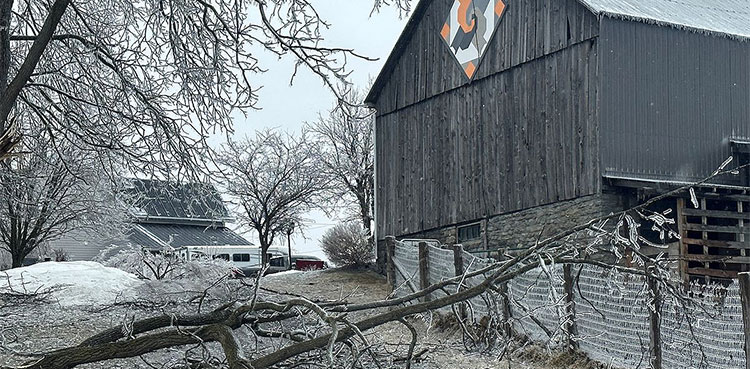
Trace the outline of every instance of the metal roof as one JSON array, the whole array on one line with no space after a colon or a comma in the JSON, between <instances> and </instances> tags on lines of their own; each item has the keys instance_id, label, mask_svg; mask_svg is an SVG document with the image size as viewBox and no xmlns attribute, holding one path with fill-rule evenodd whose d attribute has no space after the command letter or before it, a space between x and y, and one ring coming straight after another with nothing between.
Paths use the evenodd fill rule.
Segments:
<instances>
[{"instance_id":1,"label":"metal roof","mask_svg":"<svg viewBox=\"0 0 750 369\"><path fill-rule=\"evenodd\" d=\"M666 26L693 31L723 35L731 38L742 39L750 38L750 0L609 0L578 0L596 14L617 18Z\"/></svg>"},{"instance_id":2,"label":"metal roof","mask_svg":"<svg viewBox=\"0 0 750 369\"><path fill-rule=\"evenodd\" d=\"M220 195L212 185L197 183L178 183L156 180L133 179L129 188L124 192L130 197L134 207L133 211L135 216L141 220L145 218L194 220L209 221L213 220L220 223L229 218L228 212L223 203Z\"/></svg>"},{"instance_id":3,"label":"metal roof","mask_svg":"<svg viewBox=\"0 0 750 369\"><path fill-rule=\"evenodd\" d=\"M253 244L225 227L208 227L185 225L153 224L147 224L141 223L134 226L129 238L132 243L150 249L161 249L168 245L174 248L186 246L239 245L245 246Z\"/></svg>"}]
</instances>

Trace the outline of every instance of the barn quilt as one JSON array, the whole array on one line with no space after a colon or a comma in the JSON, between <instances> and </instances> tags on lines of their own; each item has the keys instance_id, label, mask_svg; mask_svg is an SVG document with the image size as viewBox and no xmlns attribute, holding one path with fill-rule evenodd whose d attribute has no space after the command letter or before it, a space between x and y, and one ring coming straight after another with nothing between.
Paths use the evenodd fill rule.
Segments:
<instances>
[{"instance_id":1,"label":"barn quilt","mask_svg":"<svg viewBox=\"0 0 750 369\"><path fill-rule=\"evenodd\" d=\"M506 0L454 0L450 13L441 30L441 35L469 79L473 78L480 61L497 27L506 8Z\"/></svg>"}]
</instances>

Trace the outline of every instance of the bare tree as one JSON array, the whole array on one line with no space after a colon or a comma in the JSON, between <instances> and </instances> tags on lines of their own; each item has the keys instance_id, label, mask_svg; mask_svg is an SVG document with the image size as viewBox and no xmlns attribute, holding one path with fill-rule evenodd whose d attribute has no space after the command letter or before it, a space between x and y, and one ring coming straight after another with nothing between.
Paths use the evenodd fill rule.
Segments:
<instances>
[{"instance_id":1,"label":"bare tree","mask_svg":"<svg viewBox=\"0 0 750 369\"><path fill-rule=\"evenodd\" d=\"M346 58L357 57L353 50L322 46L322 33L328 26L310 2L303 0L281 1L229 0L195 1L119 0L101 1L79 0L53 0L31 1L3 0L0 4L0 157L4 157L26 132L29 122L41 122L54 139L52 143L73 142L81 148L104 154L101 160L105 165L124 156L124 163L136 172L155 170L174 173L176 167L200 167L202 159L212 154L206 140L210 134L232 131L231 114L235 111L256 108L258 87L252 82L254 74L265 71L255 55L265 50L282 57L288 55L296 60L296 68L303 67L318 75L334 92L337 81L343 81L349 72L346 68Z\"/></svg>"},{"instance_id":2,"label":"bare tree","mask_svg":"<svg viewBox=\"0 0 750 369\"><path fill-rule=\"evenodd\" d=\"M27 154L10 158L0 164L0 230L0 248L11 253L12 267L19 267L27 256L39 247L74 230L95 229L98 235L116 237L125 229L125 210L116 199L109 180L101 176L94 166L95 159L72 147L53 149L47 141L37 137L33 140L25 140L21 146Z\"/></svg>"},{"instance_id":3,"label":"bare tree","mask_svg":"<svg viewBox=\"0 0 750 369\"><path fill-rule=\"evenodd\" d=\"M364 96L361 91L353 90L348 97L352 100L347 104L339 104L331 110L327 116L322 116L313 124L307 128L313 135L321 152L321 161L327 175L331 177L331 184L329 194L330 201L334 206L343 203L349 208L356 208L355 214L370 237L372 236L372 227L374 204L374 128L375 119L374 111L362 105Z\"/></svg>"},{"instance_id":4,"label":"bare tree","mask_svg":"<svg viewBox=\"0 0 750 369\"><path fill-rule=\"evenodd\" d=\"M302 224L302 214L317 206L318 195L327 184L326 178L317 166L317 153L305 136L296 137L273 130L265 130L256 133L254 138L238 142L232 141L225 145L217 160L222 176L220 185L224 186L228 194L238 206L238 220L257 232L263 255L264 264L268 262L267 251L277 236L283 234L288 224Z\"/></svg>"}]
</instances>

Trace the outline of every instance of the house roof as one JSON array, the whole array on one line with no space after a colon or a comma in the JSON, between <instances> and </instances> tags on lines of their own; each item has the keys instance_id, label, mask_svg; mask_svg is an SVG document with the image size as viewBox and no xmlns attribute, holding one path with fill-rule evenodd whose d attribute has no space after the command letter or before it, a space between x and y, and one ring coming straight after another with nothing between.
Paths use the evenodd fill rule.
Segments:
<instances>
[{"instance_id":1,"label":"house roof","mask_svg":"<svg viewBox=\"0 0 750 369\"><path fill-rule=\"evenodd\" d=\"M228 212L222 201L221 197L217 191L212 185L195 183L177 183L155 180L132 179L130 187L125 190L126 195L131 197L133 204L133 213L140 222L146 222L159 220L164 223L180 223L186 221L190 223L198 221L203 223L212 222L221 223L229 218Z\"/></svg>"},{"instance_id":2,"label":"house roof","mask_svg":"<svg viewBox=\"0 0 750 369\"><path fill-rule=\"evenodd\" d=\"M672 27L690 31L711 34L742 40L750 39L750 0L576 0L596 15ZM432 1L428 0L420 0L405 27L364 101L368 104L374 104L411 37Z\"/></svg>"},{"instance_id":3,"label":"house roof","mask_svg":"<svg viewBox=\"0 0 750 369\"><path fill-rule=\"evenodd\" d=\"M150 249L161 249L168 245L174 248L186 246L209 246L214 245L221 246L225 245L240 246L252 245L252 243L225 227L209 227L186 225L154 224L147 224L141 223L134 226L129 238L132 243Z\"/></svg>"}]
</instances>

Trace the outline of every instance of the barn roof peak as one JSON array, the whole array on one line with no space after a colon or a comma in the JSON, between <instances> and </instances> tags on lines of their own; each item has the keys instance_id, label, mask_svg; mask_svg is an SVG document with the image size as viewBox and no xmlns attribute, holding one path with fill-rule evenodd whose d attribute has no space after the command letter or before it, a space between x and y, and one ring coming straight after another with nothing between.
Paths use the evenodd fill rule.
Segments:
<instances>
[{"instance_id":1,"label":"barn roof peak","mask_svg":"<svg viewBox=\"0 0 750 369\"><path fill-rule=\"evenodd\" d=\"M750 0L589 0L576 0L594 14L602 16L670 27L688 31L710 34L740 40L750 40ZM434 0L420 0L415 8L411 17L370 90L365 102L371 104L375 103L391 72L401 55L413 32L419 24L427 9Z\"/></svg>"}]
</instances>

